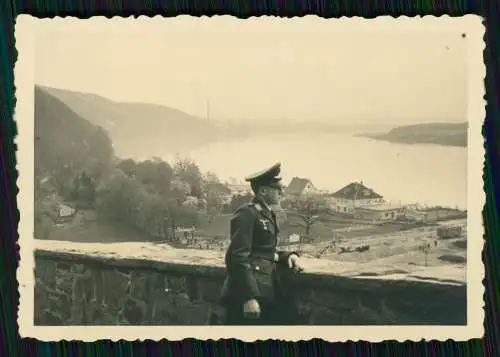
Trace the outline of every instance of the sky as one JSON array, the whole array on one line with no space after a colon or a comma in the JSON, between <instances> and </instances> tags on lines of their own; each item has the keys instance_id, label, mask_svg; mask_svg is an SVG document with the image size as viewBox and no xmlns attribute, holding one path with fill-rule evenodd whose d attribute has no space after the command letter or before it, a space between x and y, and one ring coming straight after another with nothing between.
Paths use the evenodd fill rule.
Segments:
<instances>
[{"instance_id":1,"label":"sky","mask_svg":"<svg viewBox=\"0 0 500 357\"><path fill-rule=\"evenodd\" d=\"M104 19L76 20L70 23L44 22L36 32L35 84L98 94L113 100L162 104L202 117L206 115L207 102L210 102L210 116L215 119L229 119L240 122L252 120L269 120L318 121L340 123L398 123L467 121L466 45L460 26L425 26L417 21L362 22L319 19L315 17L297 19L256 18L241 20L232 17L194 18L183 16L170 19L155 18L108 20Z\"/></svg>"}]
</instances>

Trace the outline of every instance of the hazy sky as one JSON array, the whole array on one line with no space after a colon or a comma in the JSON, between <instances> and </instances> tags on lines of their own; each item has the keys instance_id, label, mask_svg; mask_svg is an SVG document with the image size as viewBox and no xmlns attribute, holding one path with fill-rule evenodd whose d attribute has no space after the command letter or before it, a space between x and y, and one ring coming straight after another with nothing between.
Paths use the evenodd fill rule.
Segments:
<instances>
[{"instance_id":1,"label":"hazy sky","mask_svg":"<svg viewBox=\"0 0 500 357\"><path fill-rule=\"evenodd\" d=\"M80 20L69 26L47 22L37 31L35 71L35 83L48 86L94 93L119 101L149 102L167 105L195 115L206 116L206 103L209 99L213 118L318 120L342 122L404 123L422 121L466 121L466 41L462 38L460 28L439 26L430 27L416 26L380 25L366 21L363 26L342 24L337 20L293 20L266 18L243 20L226 17L200 19L183 17L175 19L160 19L134 25L134 20Z\"/></svg>"}]
</instances>

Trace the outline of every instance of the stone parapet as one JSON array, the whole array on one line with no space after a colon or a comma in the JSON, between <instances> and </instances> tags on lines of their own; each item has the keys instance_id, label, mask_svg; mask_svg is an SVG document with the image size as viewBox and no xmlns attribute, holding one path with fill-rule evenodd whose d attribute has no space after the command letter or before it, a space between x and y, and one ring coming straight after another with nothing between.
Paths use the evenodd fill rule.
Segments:
<instances>
[{"instance_id":1,"label":"stone parapet","mask_svg":"<svg viewBox=\"0 0 500 357\"><path fill-rule=\"evenodd\" d=\"M223 252L187 249L175 249L166 245L139 243L92 244L42 240L36 242L35 257L35 325L114 325L118 324L141 325L189 325L220 324L223 320L224 310L219 304L220 289L224 277ZM465 268L457 266L445 269L431 268L408 273L386 266L334 262L326 260L304 259L307 271L297 277L301 323L305 325L465 325L467 313L467 293L465 281Z\"/></svg>"}]
</instances>

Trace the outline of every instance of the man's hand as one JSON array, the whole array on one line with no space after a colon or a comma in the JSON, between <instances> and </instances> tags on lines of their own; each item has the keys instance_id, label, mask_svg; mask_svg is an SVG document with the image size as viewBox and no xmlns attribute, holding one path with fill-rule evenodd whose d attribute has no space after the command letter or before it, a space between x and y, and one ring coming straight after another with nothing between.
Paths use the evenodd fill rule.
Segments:
<instances>
[{"instance_id":1,"label":"man's hand","mask_svg":"<svg viewBox=\"0 0 500 357\"><path fill-rule=\"evenodd\" d=\"M299 256L295 254L291 254L288 258L288 264L289 268L293 269L297 272L300 272L304 270L304 269L301 263Z\"/></svg>"},{"instance_id":2,"label":"man's hand","mask_svg":"<svg viewBox=\"0 0 500 357\"><path fill-rule=\"evenodd\" d=\"M260 306L257 300L256 299L253 299L246 301L243 306L244 317L248 318L255 319L259 318L260 314Z\"/></svg>"}]
</instances>

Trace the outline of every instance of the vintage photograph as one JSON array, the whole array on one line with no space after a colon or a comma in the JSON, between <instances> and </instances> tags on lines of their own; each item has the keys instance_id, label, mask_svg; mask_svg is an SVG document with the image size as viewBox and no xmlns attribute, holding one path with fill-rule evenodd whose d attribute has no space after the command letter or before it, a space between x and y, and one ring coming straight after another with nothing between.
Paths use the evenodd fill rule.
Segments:
<instances>
[{"instance_id":1,"label":"vintage photograph","mask_svg":"<svg viewBox=\"0 0 500 357\"><path fill-rule=\"evenodd\" d=\"M323 19L312 17L292 19L266 18L243 20L227 16L208 18L182 16L175 18L26 19L16 39L19 53L16 81L18 106L27 105L16 112L19 131L20 242L22 266L19 270L21 329L34 336L81 339L114 337L147 338L177 336L200 337L204 330L212 336L244 338L244 334L272 337L287 336L334 339L429 339L482 337L483 311L482 225L483 99L482 25L479 18Z\"/></svg>"}]
</instances>

